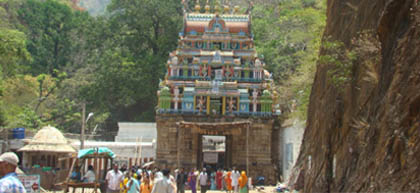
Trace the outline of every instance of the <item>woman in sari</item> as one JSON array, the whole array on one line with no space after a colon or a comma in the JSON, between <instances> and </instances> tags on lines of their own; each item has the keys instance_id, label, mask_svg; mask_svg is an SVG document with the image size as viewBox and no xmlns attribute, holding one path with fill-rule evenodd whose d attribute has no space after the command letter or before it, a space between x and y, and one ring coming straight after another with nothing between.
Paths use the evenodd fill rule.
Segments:
<instances>
[{"instance_id":1,"label":"woman in sari","mask_svg":"<svg viewBox=\"0 0 420 193\"><path fill-rule=\"evenodd\" d=\"M210 181L211 183L210 190L216 190L217 189L216 182L216 172L212 172L211 175Z\"/></svg>"},{"instance_id":2,"label":"woman in sari","mask_svg":"<svg viewBox=\"0 0 420 193\"><path fill-rule=\"evenodd\" d=\"M153 184L150 183L150 179L148 174L145 174L147 175L143 177L143 181L140 186L141 193L151 193L151 192L153 189Z\"/></svg>"},{"instance_id":3,"label":"woman in sari","mask_svg":"<svg viewBox=\"0 0 420 193\"><path fill-rule=\"evenodd\" d=\"M127 193L128 189L127 188L127 184L130 178L130 172L125 172L125 176L123 180L124 181L120 183L120 192L123 193Z\"/></svg>"},{"instance_id":4,"label":"woman in sari","mask_svg":"<svg viewBox=\"0 0 420 193\"><path fill-rule=\"evenodd\" d=\"M226 188L226 192L229 193L232 191L232 182L231 175L231 171L228 171L226 177L225 176Z\"/></svg>"},{"instance_id":5,"label":"woman in sari","mask_svg":"<svg viewBox=\"0 0 420 193\"><path fill-rule=\"evenodd\" d=\"M244 171L242 171L241 176L238 181L239 183L239 193L247 193L248 191L247 183L248 181L246 174L246 172Z\"/></svg>"},{"instance_id":6,"label":"woman in sari","mask_svg":"<svg viewBox=\"0 0 420 193\"><path fill-rule=\"evenodd\" d=\"M191 189L192 193L196 193L196 187L197 177L195 173L195 169L192 169L190 173L188 175L188 183Z\"/></svg>"},{"instance_id":7,"label":"woman in sari","mask_svg":"<svg viewBox=\"0 0 420 193\"><path fill-rule=\"evenodd\" d=\"M221 170L219 169L216 173L216 178L217 188L218 190L222 190L222 176L223 174Z\"/></svg>"}]
</instances>

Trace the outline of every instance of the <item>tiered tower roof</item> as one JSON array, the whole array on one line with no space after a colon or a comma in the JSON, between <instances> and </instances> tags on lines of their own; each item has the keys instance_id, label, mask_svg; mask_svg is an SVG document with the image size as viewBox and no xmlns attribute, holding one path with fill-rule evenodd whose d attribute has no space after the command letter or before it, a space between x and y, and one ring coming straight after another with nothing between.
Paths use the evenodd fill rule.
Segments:
<instances>
[{"instance_id":1,"label":"tiered tower roof","mask_svg":"<svg viewBox=\"0 0 420 193\"><path fill-rule=\"evenodd\" d=\"M167 63L167 73L158 93L159 99L158 113L162 114L169 113L174 113L198 115L251 116L272 116L272 102L270 88L270 75L264 68L265 64L255 51L253 36L251 30L251 21L250 8L244 13L240 13L238 7L231 9L226 1L222 8L216 1L212 8L208 0L203 11L200 5L196 4L193 11L189 11L185 5L184 10L184 24L183 29L179 34L178 48L169 54L169 59Z\"/></svg>"}]
</instances>

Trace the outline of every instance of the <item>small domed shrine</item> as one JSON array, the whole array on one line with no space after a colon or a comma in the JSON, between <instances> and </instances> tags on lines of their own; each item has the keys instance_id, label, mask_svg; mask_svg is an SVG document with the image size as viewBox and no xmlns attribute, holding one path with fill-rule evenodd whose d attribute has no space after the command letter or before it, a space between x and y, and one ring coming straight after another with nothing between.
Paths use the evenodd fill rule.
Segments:
<instances>
[{"instance_id":1,"label":"small domed shrine","mask_svg":"<svg viewBox=\"0 0 420 193\"><path fill-rule=\"evenodd\" d=\"M226 169L235 167L241 170L247 170L250 177L265 176L268 182L275 183L275 161L271 158L277 158L274 143L277 139L275 115L273 108L272 83L269 73L264 69L265 64L255 51L253 36L251 29L251 5L244 15L236 5L233 10L228 4L222 6L216 1L211 3L207 2L203 7L197 1L193 11L188 11L188 2L184 2L184 25L179 35L178 48L170 54L166 65L167 73L160 86L156 119L158 136L156 164L160 167L196 168L209 167L213 169ZM203 136L225 136L225 152L214 159L216 163L206 162L203 152Z\"/></svg>"},{"instance_id":2,"label":"small domed shrine","mask_svg":"<svg viewBox=\"0 0 420 193\"><path fill-rule=\"evenodd\" d=\"M50 126L46 126L37 132L34 137L30 140L28 144L17 151L23 152L23 165L26 169L36 165L43 167L64 168L68 166L66 159L59 165L59 158L64 157L69 157L69 154L76 153L76 150L69 144L67 140L59 130L55 128Z\"/></svg>"}]
</instances>

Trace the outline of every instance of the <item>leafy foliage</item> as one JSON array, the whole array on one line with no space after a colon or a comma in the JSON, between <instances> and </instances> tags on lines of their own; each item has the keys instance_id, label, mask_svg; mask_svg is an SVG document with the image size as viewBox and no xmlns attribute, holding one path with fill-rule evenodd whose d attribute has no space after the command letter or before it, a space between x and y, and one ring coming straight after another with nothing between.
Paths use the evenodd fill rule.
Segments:
<instances>
[{"instance_id":1,"label":"leafy foliage","mask_svg":"<svg viewBox=\"0 0 420 193\"><path fill-rule=\"evenodd\" d=\"M19 31L14 29L0 28L0 61L2 68L3 76L7 76L15 74L19 69L19 63L23 60L30 60L30 55L26 48L26 39L25 34Z\"/></svg>"},{"instance_id":2,"label":"leafy foliage","mask_svg":"<svg viewBox=\"0 0 420 193\"><path fill-rule=\"evenodd\" d=\"M156 93L160 78L164 77L166 60L169 52L176 49L178 34L182 25L182 6L179 0L167 0L163 1L151 0L111 0L105 14L98 13L94 18L86 12L72 9L73 4L66 0L0 0L0 59L1 65L0 94L0 124L9 127L24 127L37 129L46 124L50 124L67 131L78 132L81 125L81 104L87 102L87 112L95 112L95 117L88 123L92 127L97 124L106 133L115 128L117 121L153 121L155 108L157 101ZM282 0L280 1L256 1L252 14L253 23L252 27L258 52L263 55L279 86L276 95L282 106L294 116L304 119L319 50L322 30L325 24L325 0ZM241 4L246 9L247 1L237 0L233 4ZM201 5L205 5L205 0L200 0Z\"/></svg>"},{"instance_id":3,"label":"leafy foliage","mask_svg":"<svg viewBox=\"0 0 420 193\"><path fill-rule=\"evenodd\" d=\"M264 57L270 71L273 72L275 78L280 81L287 79L291 75L295 73L298 66L302 64L302 59L307 53L317 52L316 48L310 47L314 39L320 38L325 22L325 5L323 0L314 0L310 1L300 0L285 0L279 2L275 1L267 4L256 4L253 13L253 31L255 34L257 49Z\"/></svg>"},{"instance_id":4,"label":"leafy foliage","mask_svg":"<svg viewBox=\"0 0 420 193\"><path fill-rule=\"evenodd\" d=\"M307 107L311 90L311 86L314 78L316 64L321 43L321 38L326 20L325 12L326 4L326 0L283 0L281 1L264 1L256 3L253 12L253 32L255 36L257 51L264 56L265 62L267 63L269 71L273 72L273 76L276 81L278 86L278 90L275 94L278 98L277 100L283 110L286 114L290 113L290 117L298 118L302 120L306 120Z\"/></svg>"},{"instance_id":5,"label":"leafy foliage","mask_svg":"<svg viewBox=\"0 0 420 193\"><path fill-rule=\"evenodd\" d=\"M337 88L342 89L344 85L350 82L351 78L353 63L356 57L354 52L346 49L343 43L338 41L329 41L327 40L323 42L322 48L324 52L320 57L319 60L320 63L326 65L330 65L332 66L330 70L328 70L327 74L330 79L329 79L333 84Z\"/></svg>"},{"instance_id":6,"label":"leafy foliage","mask_svg":"<svg viewBox=\"0 0 420 193\"><path fill-rule=\"evenodd\" d=\"M27 48L34 60L30 63L27 64L30 65L29 72L35 75L45 73L54 75L54 69L62 70L66 66L74 65L72 59L74 50L71 50L77 45L74 41L76 37L74 36L82 22L89 17L86 13L81 13L73 10L67 5L54 0L47 0L44 2L36 0L27 0L19 10L19 16L23 24L27 26L28 42Z\"/></svg>"},{"instance_id":7,"label":"leafy foliage","mask_svg":"<svg viewBox=\"0 0 420 193\"><path fill-rule=\"evenodd\" d=\"M2 0L0 3L0 107L3 107L4 103L2 99L1 99L5 90L4 85L4 78L11 76L19 72L20 67L20 63L24 61L30 61L31 58L29 53L26 49L26 39L25 34L18 30L19 26L14 24L16 20L16 10L17 4L21 1L17 0L16 1L10 0ZM7 119L3 108L0 108L0 126L6 125ZM7 9L3 8L7 4Z\"/></svg>"},{"instance_id":8,"label":"leafy foliage","mask_svg":"<svg viewBox=\"0 0 420 193\"><path fill-rule=\"evenodd\" d=\"M164 65L167 59L167 54L175 48L180 28L182 23L181 16L182 11L180 2L175 0L165 1L157 1L137 0L133 1L113 0L108 8L109 14L110 15L100 28L105 28L96 34L97 40L102 40L96 46L102 50L92 56L89 67L94 73L90 82L82 88L82 93L86 101L90 101L92 107L103 113L109 112L109 119L116 123L116 121L154 121L154 109L157 103L156 93L159 81L159 78L163 77L165 69Z\"/></svg>"}]
</instances>

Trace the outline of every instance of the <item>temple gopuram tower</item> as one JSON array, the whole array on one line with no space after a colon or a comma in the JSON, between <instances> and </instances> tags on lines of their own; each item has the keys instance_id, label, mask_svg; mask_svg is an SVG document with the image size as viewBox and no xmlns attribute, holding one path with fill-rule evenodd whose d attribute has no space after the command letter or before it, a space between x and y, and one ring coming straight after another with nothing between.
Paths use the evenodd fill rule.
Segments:
<instances>
[{"instance_id":1,"label":"temple gopuram tower","mask_svg":"<svg viewBox=\"0 0 420 193\"><path fill-rule=\"evenodd\" d=\"M264 69L265 63L259 58L254 46L253 35L251 31L251 20L250 9L245 13L240 13L237 5L232 9L227 5L220 6L217 2L213 2L211 7L208 1L204 7L196 4L193 11L189 11L185 4L184 9L184 21L183 30L179 34L178 48L169 54L169 58L166 65L167 69L165 80L160 83L158 105L156 117L157 129L157 143L156 166L163 168L201 168L206 165L203 160L203 136L225 136L225 150L221 164L223 168L236 168L247 171L250 177L264 176L269 183L275 183L275 165L273 159L277 157L274 143L277 139L275 134L276 116L273 110L272 82L269 73Z\"/></svg>"}]
</instances>

